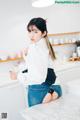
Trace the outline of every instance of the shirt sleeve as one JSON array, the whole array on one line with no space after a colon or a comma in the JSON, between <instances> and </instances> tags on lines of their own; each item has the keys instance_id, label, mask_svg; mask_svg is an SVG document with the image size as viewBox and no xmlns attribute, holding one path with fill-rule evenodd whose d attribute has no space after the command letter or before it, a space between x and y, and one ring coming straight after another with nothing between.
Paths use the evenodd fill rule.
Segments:
<instances>
[{"instance_id":1,"label":"shirt sleeve","mask_svg":"<svg viewBox=\"0 0 80 120\"><path fill-rule=\"evenodd\" d=\"M48 62L49 56L49 52L47 48L43 47L41 49L41 45L40 47L35 45L32 45L29 51L29 54L26 59L25 58L28 68L27 80L29 80L29 82L27 81L29 84L35 84L44 82L46 78L47 74Z\"/></svg>"}]
</instances>

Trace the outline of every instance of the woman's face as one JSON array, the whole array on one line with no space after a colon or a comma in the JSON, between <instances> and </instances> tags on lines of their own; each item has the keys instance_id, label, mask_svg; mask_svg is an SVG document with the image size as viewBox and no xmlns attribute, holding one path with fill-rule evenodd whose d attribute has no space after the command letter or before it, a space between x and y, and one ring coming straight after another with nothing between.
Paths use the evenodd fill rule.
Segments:
<instances>
[{"instance_id":1,"label":"woman's face","mask_svg":"<svg viewBox=\"0 0 80 120\"><path fill-rule=\"evenodd\" d=\"M28 35L29 33L29 37L33 43L38 41L45 36L46 33L44 32L43 34L35 25L31 25L29 28Z\"/></svg>"}]
</instances>

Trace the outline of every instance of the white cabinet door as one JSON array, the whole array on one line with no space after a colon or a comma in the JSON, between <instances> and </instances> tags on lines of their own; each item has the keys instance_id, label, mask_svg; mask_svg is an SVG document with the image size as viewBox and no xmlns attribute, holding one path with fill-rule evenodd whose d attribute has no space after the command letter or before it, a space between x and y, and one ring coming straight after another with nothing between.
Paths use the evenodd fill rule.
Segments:
<instances>
[{"instance_id":1,"label":"white cabinet door","mask_svg":"<svg viewBox=\"0 0 80 120\"><path fill-rule=\"evenodd\" d=\"M58 79L62 82L72 81L73 80L80 79L80 67L74 67L67 69L59 71L60 72L56 72L57 78Z\"/></svg>"},{"instance_id":2,"label":"white cabinet door","mask_svg":"<svg viewBox=\"0 0 80 120\"><path fill-rule=\"evenodd\" d=\"M20 117L20 111L24 109L25 109L26 102L25 104L26 100L25 102L25 91L23 86L18 83L16 84L8 85L0 87L0 116L2 112L3 113L7 113L8 120L19 120L17 119L21 120Z\"/></svg>"}]
</instances>

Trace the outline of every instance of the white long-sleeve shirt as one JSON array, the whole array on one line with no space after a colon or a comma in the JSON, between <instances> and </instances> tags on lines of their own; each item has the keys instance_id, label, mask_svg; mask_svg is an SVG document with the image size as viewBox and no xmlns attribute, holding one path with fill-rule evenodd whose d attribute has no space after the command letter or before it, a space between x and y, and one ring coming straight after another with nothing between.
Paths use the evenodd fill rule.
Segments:
<instances>
[{"instance_id":1,"label":"white long-sleeve shirt","mask_svg":"<svg viewBox=\"0 0 80 120\"><path fill-rule=\"evenodd\" d=\"M47 70L50 66L50 68L54 66L51 65L54 63L51 63L52 61L49 54L49 51L46 44L45 39L42 39L38 41L39 42L34 43L29 46L28 53L26 57L24 57L25 61L25 65L28 70L28 71L27 73L20 73L18 76L19 80L23 83L24 83L24 80L27 85L35 84L39 84L45 81L47 74ZM25 77L22 76L22 74L24 74Z\"/></svg>"}]
</instances>

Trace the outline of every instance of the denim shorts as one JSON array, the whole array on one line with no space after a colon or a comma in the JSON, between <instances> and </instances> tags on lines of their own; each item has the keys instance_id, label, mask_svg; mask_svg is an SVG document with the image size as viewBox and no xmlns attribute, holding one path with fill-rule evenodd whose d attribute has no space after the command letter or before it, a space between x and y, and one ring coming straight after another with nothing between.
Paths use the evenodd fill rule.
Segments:
<instances>
[{"instance_id":1,"label":"denim shorts","mask_svg":"<svg viewBox=\"0 0 80 120\"><path fill-rule=\"evenodd\" d=\"M28 104L30 108L31 106L36 105L42 103L43 99L50 89L52 89L56 92L58 93L58 97L60 97L62 94L61 86L59 85L51 85L51 86L44 84L37 84L33 85L29 85L28 88Z\"/></svg>"}]
</instances>

